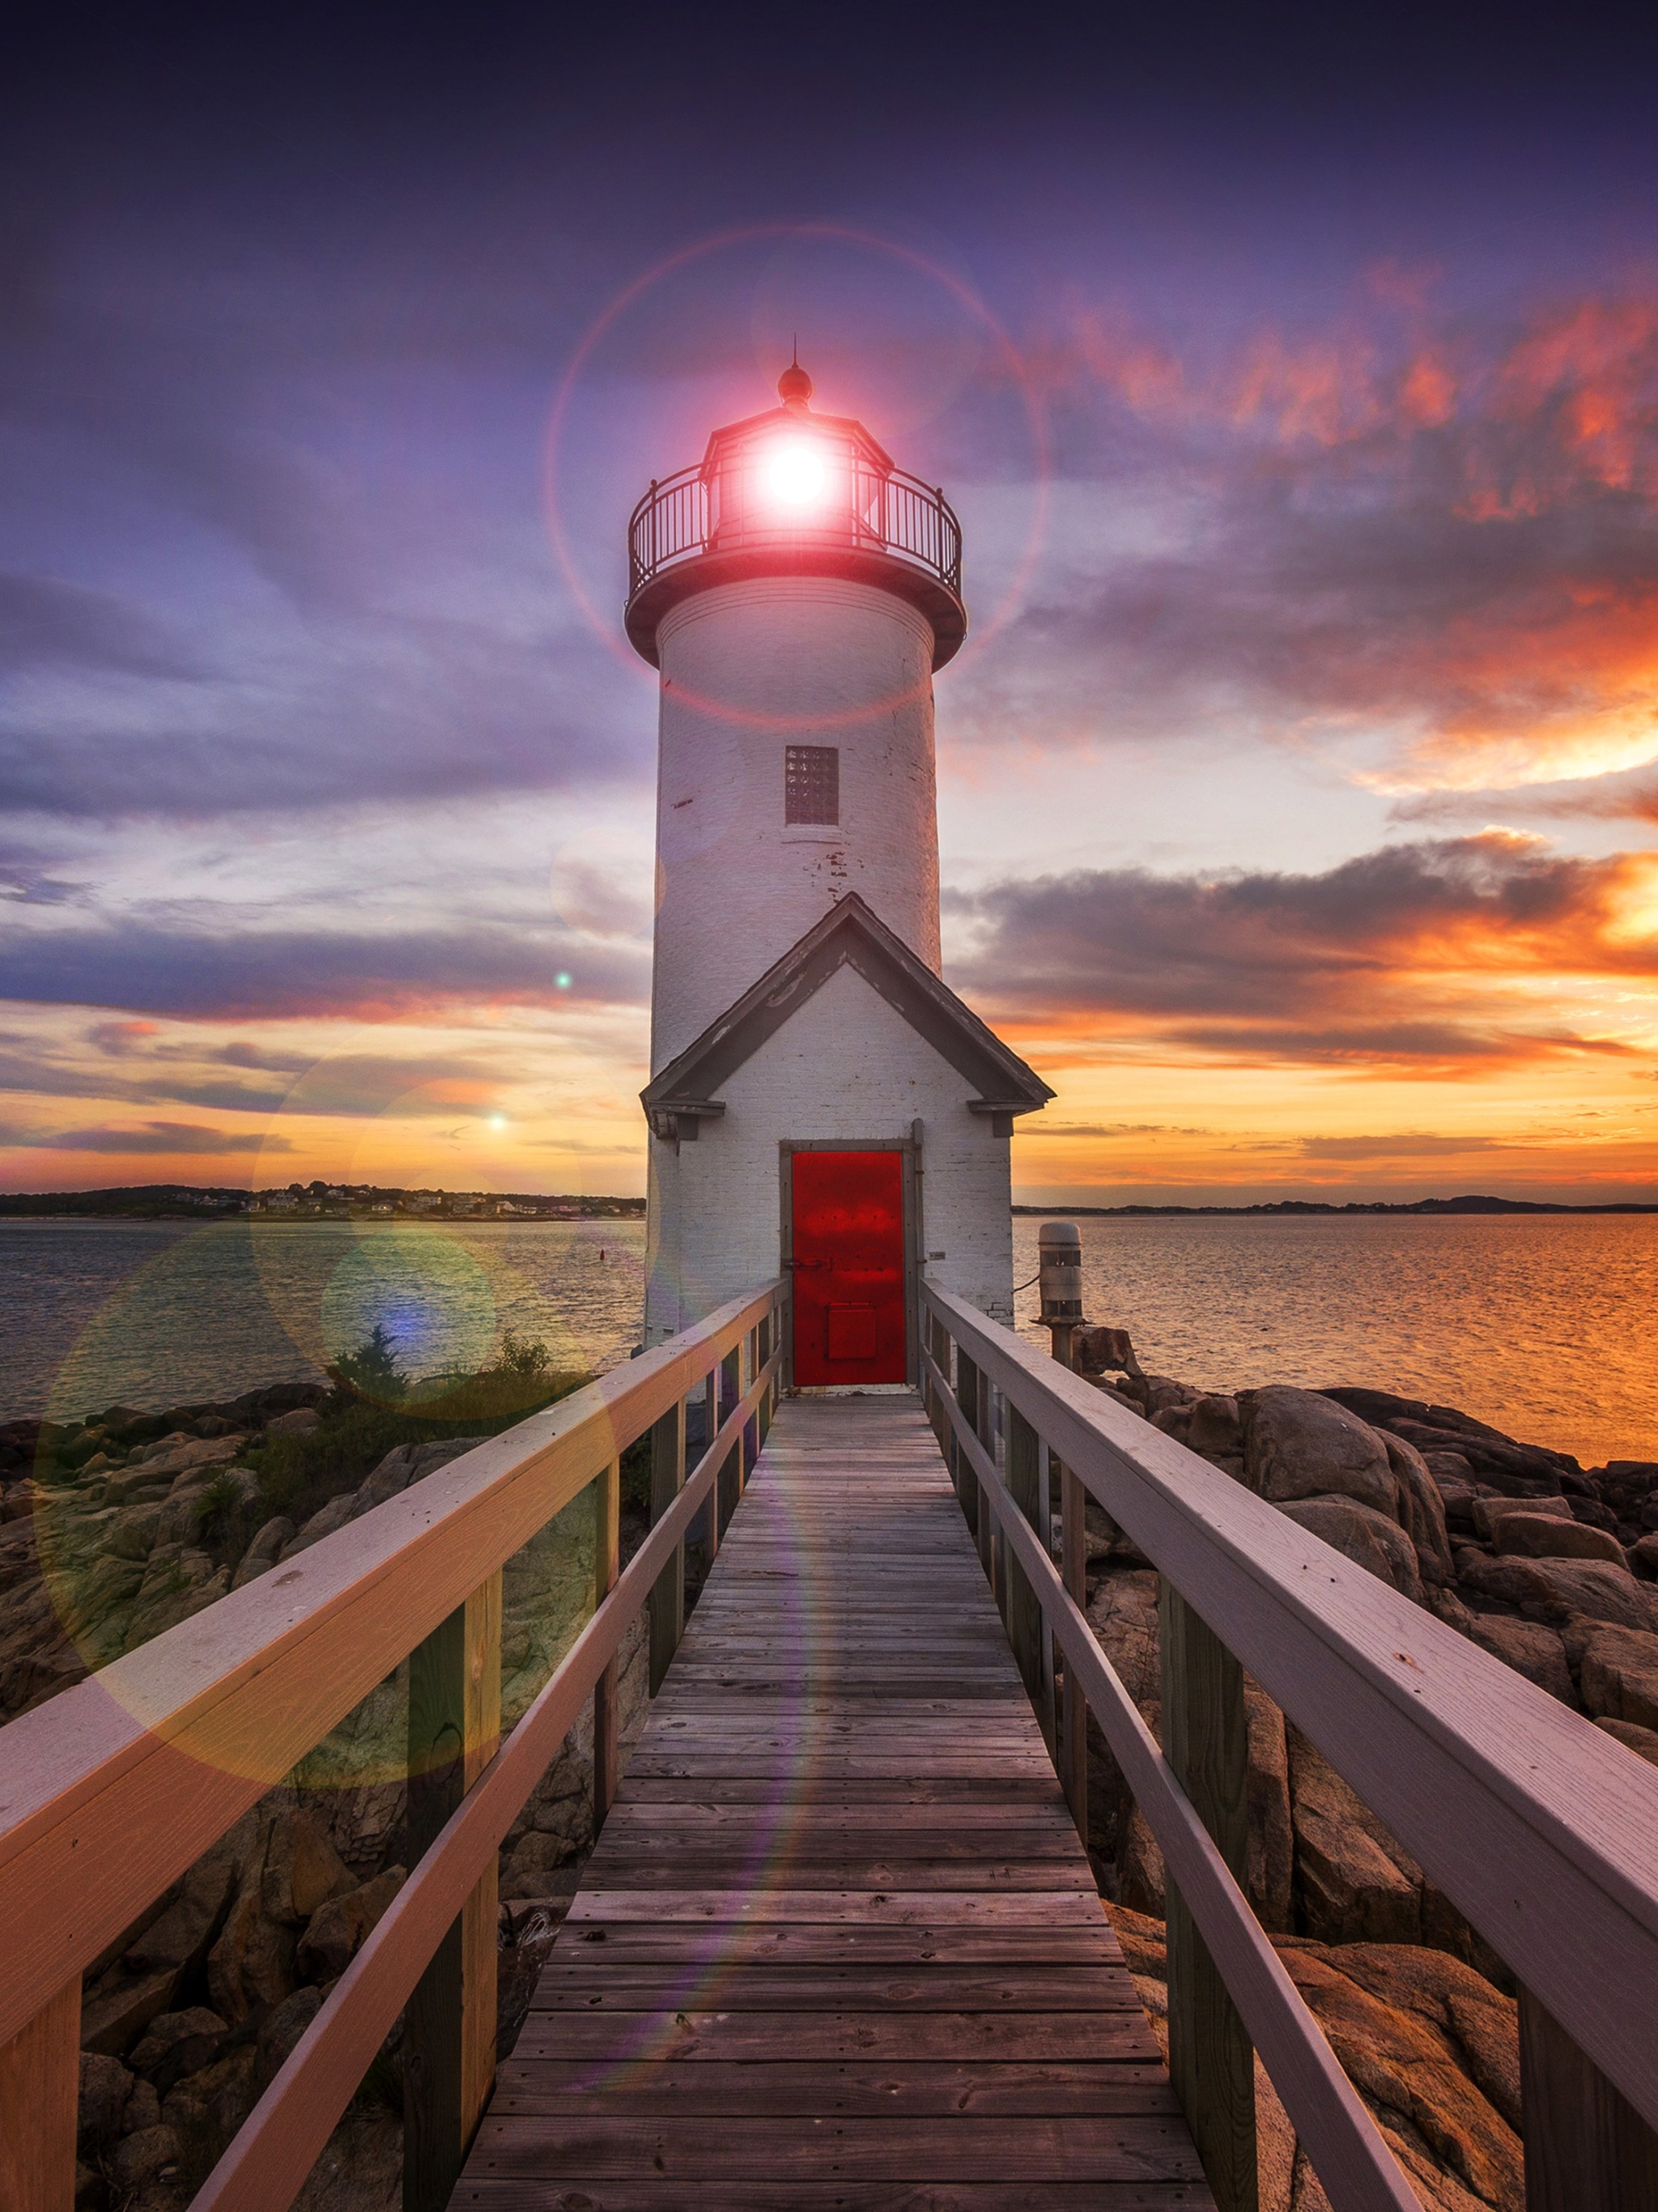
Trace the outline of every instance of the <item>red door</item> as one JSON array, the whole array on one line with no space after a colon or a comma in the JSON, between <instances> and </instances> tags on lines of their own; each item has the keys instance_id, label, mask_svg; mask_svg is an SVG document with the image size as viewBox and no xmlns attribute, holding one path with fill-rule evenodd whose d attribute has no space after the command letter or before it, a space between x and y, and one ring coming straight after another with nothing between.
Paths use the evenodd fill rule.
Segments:
<instances>
[{"instance_id":1,"label":"red door","mask_svg":"<svg viewBox=\"0 0 1658 2212\"><path fill-rule=\"evenodd\" d=\"M802 1151L791 1155L794 1312L794 1382L799 1386L903 1382L907 1376L902 1153L896 1151L859 1152Z\"/></svg>"}]
</instances>

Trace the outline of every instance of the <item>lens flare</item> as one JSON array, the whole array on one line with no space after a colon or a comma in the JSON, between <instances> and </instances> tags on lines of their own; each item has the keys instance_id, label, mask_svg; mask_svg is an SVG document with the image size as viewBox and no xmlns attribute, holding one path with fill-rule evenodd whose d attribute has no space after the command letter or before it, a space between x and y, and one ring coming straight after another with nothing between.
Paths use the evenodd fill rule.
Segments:
<instances>
[{"instance_id":1,"label":"lens flare","mask_svg":"<svg viewBox=\"0 0 1658 2212\"><path fill-rule=\"evenodd\" d=\"M814 440L797 438L780 442L769 454L765 467L765 485L773 503L800 512L822 505L829 486L829 471L823 454Z\"/></svg>"}]
</instances>

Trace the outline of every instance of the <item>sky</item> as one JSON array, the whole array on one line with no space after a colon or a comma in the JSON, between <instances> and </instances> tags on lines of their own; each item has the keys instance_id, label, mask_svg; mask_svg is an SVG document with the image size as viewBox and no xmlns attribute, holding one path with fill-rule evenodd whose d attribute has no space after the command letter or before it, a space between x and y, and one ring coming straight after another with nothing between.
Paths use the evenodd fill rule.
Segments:
<instances>
[{"instance_id":1,"label":"sky","mask_svg":"<svg viewBox=\"0 0 1658 2212\"><path fill-rule=\"evenodd\" d=\"M699 456L711 428L766 407L796 336L823 409L855 416L961 514L971 636L937 685L945 976L1058 1092L1015 1138L1015 1196L1047 1204L1418 1197L1469 1190L1589 1202L1658 1196L1658 167L1653 28L1607 14L1388 11L889 15L472 10L465 16L28 10L0 105L0 1188L329 1179L532 1192L643 1190L656 680L622 636L627 513L648 482Z\"/></svg>"}]
</instances>

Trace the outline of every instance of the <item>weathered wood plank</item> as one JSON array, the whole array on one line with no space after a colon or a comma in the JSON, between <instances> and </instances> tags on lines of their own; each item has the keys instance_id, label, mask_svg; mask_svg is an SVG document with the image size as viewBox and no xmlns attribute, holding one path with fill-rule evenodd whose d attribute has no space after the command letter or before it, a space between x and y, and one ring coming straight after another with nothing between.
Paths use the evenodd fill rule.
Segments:
<instances>
[{"instance_id":1,"label":"weathered wood plank","mask_svg":"<svg viewBox=\"0 0 1658 2212\"><path fill-rule=\"evenodd\" d=\"M1141 2062L1017 2063L1002 2060L971 2063L811 2063L798 2061L702 2062L693 2067L659 2064L631 2069L609 2079L592 2064L543 2060L529 2064L507 2062L491 2108L492 2119L526 2113L555 2115L565 2100L599 2098L607 2114L651 2118L683 2108L710 2116L795 2117L973 2113L982 2117L1001 2113L1103 2116L1116 2112L1172 2117L1179 2109L1162 2066Z\"/></svg>"},{"instance_id":2,"label":"weathered wood plank","mask_svg":"<svg viewBox=\"0 0 1658 2212\"><path fill-rule=\"evenodd\" d=\"M1201 2182L1038 2182L781 2181L729 2179L714 2182L680 2180L674 2186L673 2204L689 2212L1182 2212L1213 2205L1206 2188ZM455 2202L474 2212L572 2212L573 2199L588 2193L581 2181L590 2180L602 2193L590 2197L596 2212L664 2212L661 2183L649 2179L559 2176L554 2179L513 2178L467 2180Z\"/></svg>"},{"instance_id":3,"label":"weathered wood plank","mask_svg":"<svg viewBox=\"0 0 1658 2212\"><path fill-rule=\"evenodd\" d=\"M784 2050L800 2059L1087 2061L1131 2058L1143 2063L1157 2058L1157 2046L1143 2014L1126 2011L1013 2014L920 2014L820 2012L799 2014L701 2010L680 2007L673 2010L586 2016L532 2014L522 2032L514 2057L692 2063L701 2058L770 2059Z\"/></svg>"},{"instance_id":4,"label":"weathered wood plank","mask_svg":"<svg viewBox=\"0 0 1658 2212\"><path fill-rule=\"evenodd\" d=\"M806 2124L779 2125L768 2118L669 2117L652 2125L610 2118L596 2105L580 2118L529 2116L483 2124L471 2165L480 2174L512 2175L552 2171L600 2178L653 2171L665 2182L734 2177L972 2179L993 2170L1004 2180L1139 2180L1150 2171L1169 2179L1196 2179L1198 2161L1179 2120L1139 2115L1043 2117L911 2116L892 2119L823 2117Z\"/></svg>"},{"instance_id":5,"label":"weathered wood plank","mask_svg":"<svg viewBox=\"0 0 1658 2212\"><path fill-rule=\"evenodd\" d=\"M963 1811L1003 1804L1066 1809L1051 1771L1028 1777L1018 1774L920 1776L907 1785L891 1778L846 1778L838 1782L833 1803L839 1808L869 1803L954 1805ZM765 1776L629 1776L629 1810L695 1803L732 1806L793 1802Z\"/></svg>"},{"instance_id":6,"label":"weathered wood plank","mask_svg":"<svg viewBox=\"0 0 1658 2212\"><path fill-rule=\"evenodd\" d=\"M736 1897L784 1885L796 1893L852 1892L882 1893L899 1885L912 1892L971 1890L980 1893L1019 1892L1050 1894L1060 1889L1068 1868L1065 1862L1013 1859L905 1857L895 1851L880 1857L815 1857L804 1850L797 1856L780 1853L774 1864L763 1854L756 1865L745 1866L726 1856L665 1857L656 1863L613 1857L593 1874L617 1893L663 1887L671 1893L687 1883L708 1891L724 1882L726 1893Z\"/></svg>"},{"instance_id":7,"label":"weathered wood plank","mask_svg":"<svg viewBox=\"0 0 1658 2212\"><path fill-rule=\"evenodd\" d=\"M549 1964L573 1954L609 1961L753 1960L758 1962L901 1964L918 1960L961 1964L1017 1964L1039 1960L1062 1963L1095 1962L1109 1971L1127 1972L1108 1924L1054 1921L1036 1927L999 1924L960 1927L873 1926L859 1923L699 1923L650 1920L589 1923L561 1934Z\"/></svg>"},{"instance_id":8,"label":"weathered wood plank","mask_svg":"<svg viewBox=\"0 0 1658 2212\"><path fill-rule=\"evenodd\" d=\"M688 1799L674 1803L632 1802L617 1810L612 1843L618 1848L633 1838L646 1844L660 1834L683 1838L708 1833L734 1839L774 1828L780 1820L810 1817L815 1833L931 1832L952 1837L988 1830L1055 1839L1075 1854L1075 1835L1064 1807L1000 1800L988 1804L965 1800L916 1800L895 1789L888 1803L878 1801L801 1808L774 1796L757 1802L733 1803Z\"/></svg>"},{"instance_id":9,"label":"weathered wood plank","mask_svg":"<svg viewBox=\"0 0 1658 2212\"><path fill-rule=\"evenodd\" d=\"M929 2208L968 2203L1061 2204L1080 2185L1096 2210L1127 2188L1141 2205L1208 2204L1193 2152L1071 1822L1055 1773L930 1435L908 1401L783 1406L659 1693L457 2194L456 2203L652 2203L784 2205L824 2185L842 2209L922 2187ZM859 1439L872 1480L848 1477Z\"/></svg>"},{"instance_id":10,"label":"weathered wood plank","mask_svg":"<svg viewBox=\"0 0 1658 2212\"><path fill-rule=\"evenodd\" d=\"M1103 1973L1095 1963L1066 1966L1048 1962L1022 1967L929 1964L884 1969L845 1966L774 1966L745 1960L679 1970L607 1961L586 1970L549 1964L533 1999L537 2013L652 2010L668 2008L712 1974L718 1999L723 2008L782 2012L823 2008L946 2013L1139 2010L1139 2002L1128 1976Z\"/></svg>"}]
</instances>

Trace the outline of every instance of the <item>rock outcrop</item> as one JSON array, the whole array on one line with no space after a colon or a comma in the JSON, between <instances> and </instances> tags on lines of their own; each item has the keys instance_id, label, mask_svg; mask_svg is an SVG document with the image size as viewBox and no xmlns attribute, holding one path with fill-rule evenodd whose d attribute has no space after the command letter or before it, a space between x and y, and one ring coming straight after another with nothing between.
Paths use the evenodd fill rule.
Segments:
<instances>
[{"instance_id":1,"label":"rock outcrop","mask_svg":"<svg viewBox=\"0 0 1658 2212\"><path fill-rule=\"evenodd\" d=\"M1333 1547L1594 1725L1630 1754L1658 1766L1658 1462L1626 1461L1586 1471L1567 1455L1516 1442L1453 1408L1361 1389L1198 1392L1143 1374L1122 1331L1094 1331L1104 1350L1089 1379ZM1248 1680L1249 1900L1428 2205L1523 2207L1513 1975L1315 1747ZM1097 1730L1090 1737L1090 1841L1102 1890L1130 1951L1139 1942L1142 1995L1155 2014L1163 2005L1161 1950L1165 1882L1160 1851ZM1091 1504L1087 1612L1091 1626L1155 1736L1162 1732L1157 1574L1103 1510ZM1316 2212L1327 2203L1260 2070L1263 2203L1279 2212Z\"/></svg>"},{"instance_id":2,"label":"rock outcrop","mask_svg":"<svg viewBox=\"0 0 1658 2212\"><path fill-rule=\"evenodd\" d=\"M142 1917L85 1978L77 2212L179 2212L281 2066L404 1881L407 1666L387 1680ZM325 1391L288 1385L218 1407L176 1408L164 1418L116 1408L88 1425L12 1424L0 1431L0 1721L28 1709L435 1473L477 1440L466 1436L396 1445L301 1518L261 1509L260 1449L274 1438L303 1443L325 1425ZM501 2034L508 2045L592 1834L591 1714L572 1733L524 1808L501 1852ZM592 1600L592 1505L584 1496L509 1560L503 1577L503 1726L513 1725L557 1663ZM354 2105L297 2203L311 2212L392 2212L400 2195L401 2118L369 2097ZM646 1629L638 1623L623 1649L620 1721L624 1746L636 1735L646 1705ZM398 2030L370 2086L396 2104Z\"/></svg>"},{"instance_id":3,"label":"rock outcrop","mask_svg":"<svg viewBox=\"0 0 1658 2212\"><path fill-rule=\"evenodd\" d=\"M1298 1938L1278 1940L1283 1963L1424 2203L1439 2212L1521 2212L1525 2201L1515 2003L1469 1966L1432 1949L1388 1942L1321 1943ZM1330 2203L1260 2062L1256 2063L1256 2098L1261 2212L1330 2212ZM1108 1911L1146 2012L1167 2055L1165 1929L1161 1921L1113 1905Z\"/></svg>"}]
</instances>

